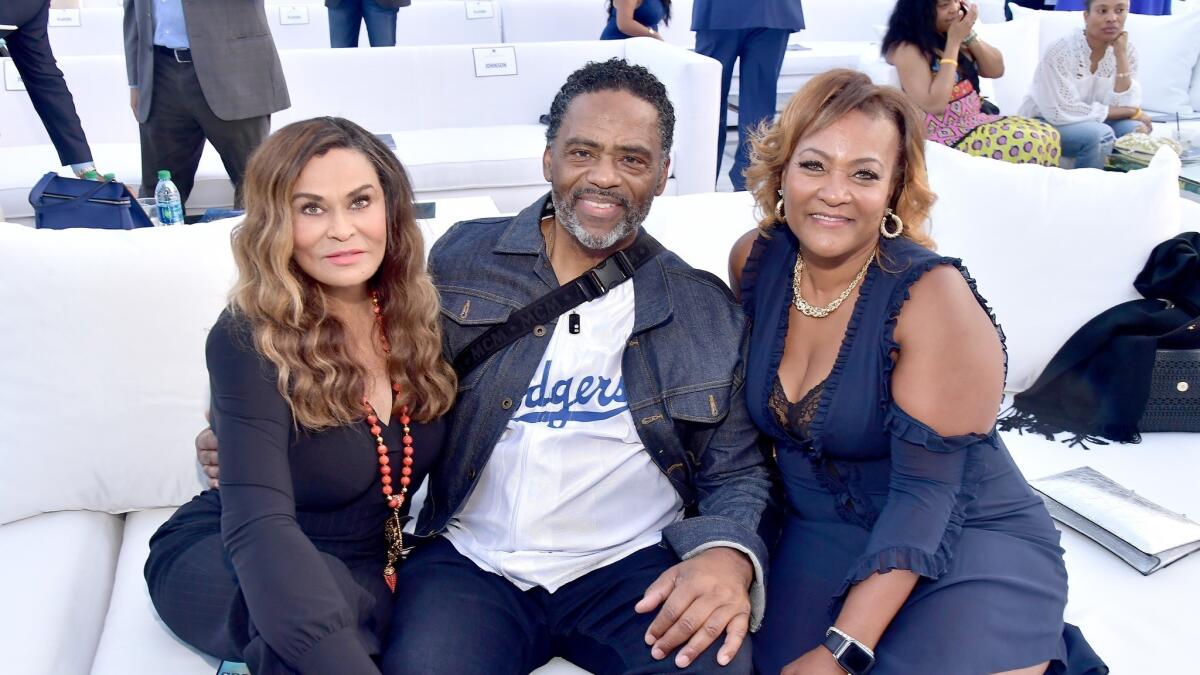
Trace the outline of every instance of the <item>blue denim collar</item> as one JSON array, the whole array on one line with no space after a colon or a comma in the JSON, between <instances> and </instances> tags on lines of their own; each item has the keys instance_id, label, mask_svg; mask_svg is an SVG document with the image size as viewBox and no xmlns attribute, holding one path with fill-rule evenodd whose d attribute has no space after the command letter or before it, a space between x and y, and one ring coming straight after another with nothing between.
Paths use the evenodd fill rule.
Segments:
<instances>
[{"instance_id":1,"label":"blue denim collar","mask_svg":"<svg viewBox=\"0 0 1200 675\"><path fill-rule=\"evenodd\" d=\"M663 258L674 255L666 251L644 265L635 273L634 280L636 286L634 335L661 325L670 319L673 311ZM544 243L539 224L542 217L554 213L549 192L515 216L499 238L492 253L514 255L538 255L537 269L550 269L544 254ZM552 276L547 283L555 281ZM552 288L558 285L554 282Z\"/></svg>"}]
</instances>

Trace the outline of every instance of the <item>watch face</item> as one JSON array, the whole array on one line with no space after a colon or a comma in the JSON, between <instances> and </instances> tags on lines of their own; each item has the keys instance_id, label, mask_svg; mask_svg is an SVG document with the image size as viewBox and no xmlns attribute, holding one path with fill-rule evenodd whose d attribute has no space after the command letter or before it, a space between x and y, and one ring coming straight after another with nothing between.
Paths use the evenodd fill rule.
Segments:
<instances>
[{"instance_id":1,"label":"watch face","mask_svg":"<svg viewBox=\"0 0 1200 675\"><path fill-rule=\"evenodd\" d=\"M852 673L864 673L873 665L874 661L873 657L857 645L850 643L842 654L838 661L844 668Z\"/></svg>"}]
</instances>

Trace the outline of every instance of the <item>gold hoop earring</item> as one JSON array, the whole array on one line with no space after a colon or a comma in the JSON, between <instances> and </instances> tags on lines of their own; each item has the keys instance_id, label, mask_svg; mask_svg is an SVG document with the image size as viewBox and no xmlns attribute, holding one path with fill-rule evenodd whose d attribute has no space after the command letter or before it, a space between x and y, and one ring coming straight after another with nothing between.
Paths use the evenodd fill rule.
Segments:
<instances>
[{"instance_id":1,"label":"gold hoop earring","mask_svg":"<svg viewBox=\"0 0 1200 675\"><path fill-rule=\"evenodd\" d=\"M777 221L781 223L787 223L784 211L784 202L782 192L782 190L778 190L779 198L775 207L775 214L777 217Z\"/></svg>"},{"instance_id":2,"label":"gold hoop earring","mask_svg":"<svg viewBox=\"0 0 1200 675\"><path fill-rule=\"evenodd\" d=\"M904 231L904 224L900 217L889 208L881 221L880 228L880 232L883 237L889 239L894 239L900 236ZM887 223L890 218L895 225L895 231L889 231Z\"/></svg>"}]
</instances>

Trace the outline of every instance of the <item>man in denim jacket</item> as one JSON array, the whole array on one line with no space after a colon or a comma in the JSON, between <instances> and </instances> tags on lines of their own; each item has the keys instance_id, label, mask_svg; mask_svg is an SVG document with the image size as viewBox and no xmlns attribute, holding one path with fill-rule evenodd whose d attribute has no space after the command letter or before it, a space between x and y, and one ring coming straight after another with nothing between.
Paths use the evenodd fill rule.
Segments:
<instances>
[{"instance_id":1,"label":"man in denim jacket","mask_svg":"<svg viewBox=\"0 0 1200 675\"><path fill-rule=\"evenodd\" d=\"M610 291L533 330L462 376L441 459L433 471L416 533L429 538L399 569L397 600L383 666L384 673L526 674L558 655L594 673L751 673L750 645L744 638L761 620L766 549L757 532L769 491L769 479L742 393L743 314L722 281L663 251ZM652 200L666 188L675 115L664 88L646 69L617 59L587 65L570 76L552 105L543 168L553 190L516 216L461 222L436 242L429 265L441 296L446 354L451 359L488 328L636 241Z\"/></svg>"},{"instance_id":2,"label":"man in denim jacket","mask_svg":"<svg viewBox=\"0 0 1200 675\"><path fill-rule=\"evenodd\" d=\"M524 673L559 655L593 672L750 672L749 645L737 648L760 614L765 547L755 531L767 498L768 477L743 400L740 351L744 317L721 281L664 251L607 294L531 331L462 377L442 459L435 469L417 534L442 536L413 555L399 572L406 597L396 611L390 653L416 672L507 673L499 655L514 656L511 672ZM430 268L441 295L447 353L452 358L475 338L519 309L634 242L652 200L665 189L675 116L663 86L646 69L615 60L586 66L570 76L552 104L543 169L554 190L515 216L460 223L438 241L430 255ZM660 661L682 644L673 661Z\"/></svg>"}]
</instances>

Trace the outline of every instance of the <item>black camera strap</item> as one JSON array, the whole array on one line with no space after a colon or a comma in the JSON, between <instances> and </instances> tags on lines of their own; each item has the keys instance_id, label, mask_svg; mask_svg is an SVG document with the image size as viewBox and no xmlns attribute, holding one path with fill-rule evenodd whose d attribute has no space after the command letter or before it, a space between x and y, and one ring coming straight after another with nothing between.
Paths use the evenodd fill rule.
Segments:
<instances>
[{"instance_id":1,"label":"black camera strap","mask_svg":"<svg viewBox=\"0 0 1200 675\"><path fill-rule=\"evenodd\" d=\"M505 322L491 328L474 340L455 357L453 366L459 378L463 378L492 355L532 331L537 326L546 324L573 308L602 296L610 290L633 277L635 271L664 250L663 246L643 229L629 248L616 252L577 278L551 291L511 314Z\"/></svg>"}]
</instances>

